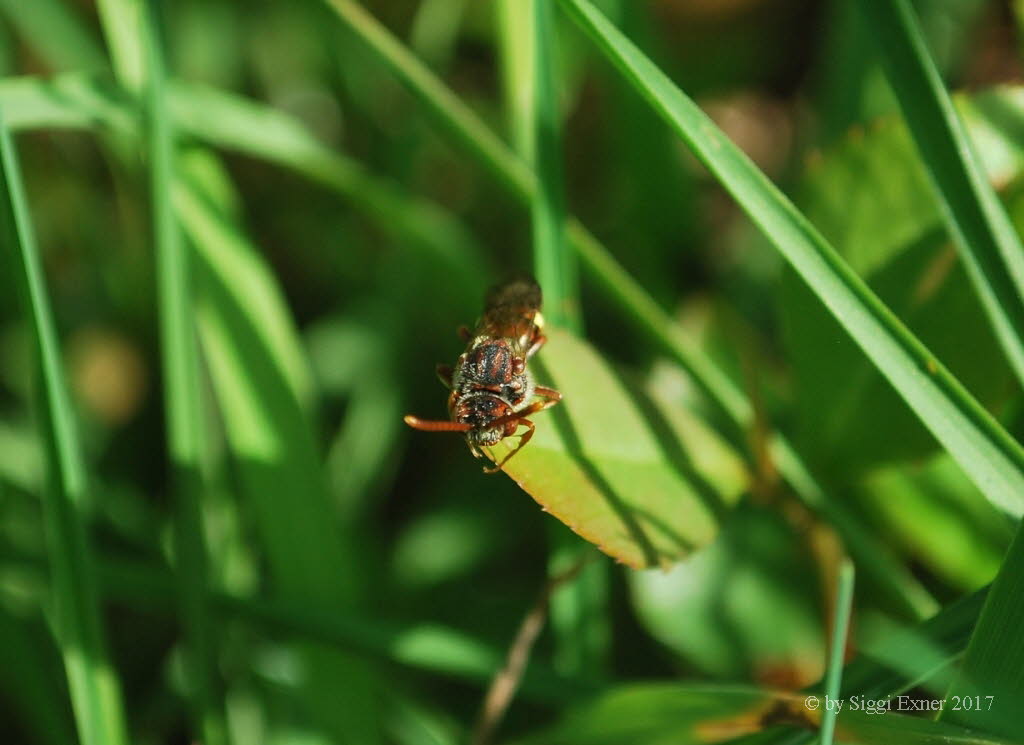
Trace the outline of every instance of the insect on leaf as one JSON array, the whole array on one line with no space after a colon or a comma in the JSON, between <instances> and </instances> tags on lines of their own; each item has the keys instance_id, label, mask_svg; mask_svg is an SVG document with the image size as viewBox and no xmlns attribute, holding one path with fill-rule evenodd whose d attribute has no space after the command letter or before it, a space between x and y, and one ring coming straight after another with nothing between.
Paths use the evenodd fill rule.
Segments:
<instances>
[{"instance_id":1,"label":"insect on leaf","mask_svg":"<svg viewBox=\"0 0 1024 745\"><path fill-rule=\"evenodd\" d=\"M711 541L717 532L720 515L735 502L747 482L741 461L715 434L680 407L667 408L656 403L659 394L624 382L590 345L566 332L552 330L547 344L531 365L541 381L564 393L562 403L533 417L537 429L532 440L502 469L550 513L607 554L634 568L668 565ZM509 437L486 451L497 462L518 445L518 437Z\"/></svg>"}]
</instances>

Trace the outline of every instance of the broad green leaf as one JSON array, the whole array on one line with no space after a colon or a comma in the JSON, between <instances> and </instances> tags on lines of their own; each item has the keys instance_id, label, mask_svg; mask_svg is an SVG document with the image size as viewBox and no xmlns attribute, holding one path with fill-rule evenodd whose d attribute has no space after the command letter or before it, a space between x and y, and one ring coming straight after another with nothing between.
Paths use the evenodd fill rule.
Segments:
<instances>
[{"instance_id":1,"label":"broad green leaf","mask_svg":"<svg viewBox=\"0 0 1024 745\"><path fill-rule=\"evenodd\" d=\"M13 270L31 335L41 379L39 425L47 452L48 481L43 503L53 583L52 591L57 639L63 656L79 737L84 745L118 745L127 741L119 681L107 654L94 577L92 545L86 526L89 496L88 476L62 365L59 345L24 191L15 147L0 109L0 234L5 245L6 264Z\"/></svg>"},{"instance_id":2,"label":"broad green leaf","mask_svg":"<svg viewBox=\"0 0 1024 745\"><path fill-rule=\"evenodd\" d=\"M630 573L628 578L634 607L641 623L654 637L682 656L687 665L715 678L763 682L771 680L799 686L815 681L823 672L824 642L818 585L819 579L813 560L794 527L772 510L742 504L733 513L714 542L666 572L658 570Z\"/></svg>"},{"instance_id":3,"label":"broad green leaf","mask_svg":"<svg viewBox=\"0 0 1024 745\"><path fill-rule=\"evenodd\" d=\"M551 384L565 396L560 404L535 416L536 430L533 440L505 465L504 471L549 512L606 553L634 568L665 566L711 541L717 532L720 515L735 502L746 485L742 463L701 421L684 411L658 412L657 407L643 402L644 393L622 381L588 344L566 332L551 330L549 342L532 363L544 373L540 379ZM501 458L515 446L517 438L507 438L492 449L493 457Z\"/></svg>"},{"instance_id":4,"label":"broad green leaf","mask_svg":"<svg viewBox=\"0 0 1024 745\"><path fill-rule=\"evenodd\" d=\"M685 142L731 194L894 387L934 435L990 500L1017 515L1024 513L1024 449L1010 437L964 387L872 291L796 208L670 79L586 0L559 0L564 7L639 92Z\"/></svg>"}]
</instances>

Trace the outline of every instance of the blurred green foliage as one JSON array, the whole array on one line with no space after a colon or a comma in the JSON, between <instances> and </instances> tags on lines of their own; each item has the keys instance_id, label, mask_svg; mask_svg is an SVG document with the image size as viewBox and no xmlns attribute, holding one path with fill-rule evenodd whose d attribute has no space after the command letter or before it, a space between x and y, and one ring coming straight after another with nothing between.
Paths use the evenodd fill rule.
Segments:
<instances>
[{"instance_id":1,"label":"blurred green foliage","mask_svg":"<svg viewBox=\"0 0 1024 745\"><path fill-rule=\"evenodd\" d=\"M168 451L146 119L136 98L144 83L135 15L151 7L140 0L2 0L0 17L0 107L15 141L91 485L83 520L92 538L105 632L133 743L194 743L201 735L190 703L204 697L232 743L454 743L468 741L486 687L546 579L552 547L578 541L505 475L485 476L458 437L414 433L400 423L406 411L441 418L446 394L432 370L462 351L455 329L474 320L488 284L534 266L529 211L515 196L515 178L447 133L327 4L193 0L153 4L171 79L161 92L179 134L172 201L188 250L201 402L198 478L208 577L185 576L173 533L177 495ZM1022 555L1002 565L1017 526L969 481L870 362L661 121L556 7L553 53L567 209L601 239L694 352L753 403L743 432L621 306L610 281L582 273L580 304L588 349L560 367L562 376L579 364L577 390L613 393L538 416L537 457L544 453L557 417L624 409L674 470L688 454L708 481L739 501L713 543L665 572L607 565L609 581L579 595L575 624L541 636L499 735L527 743L684 742L758 732L765 742L805 738L816 724L780 693L814 685L823 676L837 569L846 543L859 569L850 653L871 649L849 666L843 691L940 697L949 681L986 695L986 670L997 670L999 717L989 732L1013 740L1014 681L991 658L1024 659L1023 641L1007 646ZM1024 435L1021 393L957 257L854 0L601 1L595 4L674 80L788 194L847 261L1013 436ZM45 435L31 331L5 231L0 276L0 716L7 742L62 744L82 737L63 668L52 599L60 586L44 541ZM985 170L1021 230L1024 94L1018 86L982 90L1019 77L1017 25L1004 5L967 0L922 0L916 6L932 54L958 101ZM363 5L516 152L530 155L513 91L525 81L511 2L367 0ZM838 720L839 742L936 742L960 734L951 724ZM209 605L213 688L200 694L177 596L185 584ZM809 505L772 455L768 431L787 434L826 502ZM664 490L649 498L707 541L688 501ZM1001 568L999 602L953 601L990 583ZM573 633L587 638L589 662L564 653ZM950 673L982 616L962 678ZM986 728L968 715L949 720Z\"/></svg>"}]
</instances>

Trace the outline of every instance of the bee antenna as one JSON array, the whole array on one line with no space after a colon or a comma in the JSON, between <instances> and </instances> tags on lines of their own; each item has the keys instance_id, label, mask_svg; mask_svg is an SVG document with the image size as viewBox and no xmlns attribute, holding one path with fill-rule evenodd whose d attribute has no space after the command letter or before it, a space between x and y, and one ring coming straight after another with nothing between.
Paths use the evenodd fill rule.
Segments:
<instances>
[{"instance_id":1,"label":"bee antenna","mask_svg":"<svg viewBox=\"0 0 1024 745\"><path fill-rule=\"evenodd\" d=\"M422 431L435 432L443 432L447 431L456 432L465 432L472 429L472 425L464 423L438 420L424 420L412 415L406 415L404 418L405 423L411 427Z\"/></svg>"}]
</instances>

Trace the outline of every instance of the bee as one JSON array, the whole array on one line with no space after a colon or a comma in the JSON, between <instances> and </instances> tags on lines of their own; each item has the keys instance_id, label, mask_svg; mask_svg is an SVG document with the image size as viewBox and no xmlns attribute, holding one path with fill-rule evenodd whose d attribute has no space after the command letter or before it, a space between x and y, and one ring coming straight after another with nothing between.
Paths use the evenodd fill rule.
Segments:
<instances>
[{"instance_id":1,"label":"bee","mask_svg":"<svg viewBox=\"0 0 1024 745\"><path fill-rule=\"evenodd\" d=\"M521 425L528 428L520 437L518 445L492 468L484 468L485 473L495 473L529 442L535 432L535 424L526 417L559 403L563 396L554 389L537 385L527 369L527 363L540 349L546 341L540 309L542 297L540 287L533 279L523 277L491 288L487 293L484 311L473 332L463 325L458 331L467 346L454 366L437 365L438 378L451 391L448 399L449 421L430 421L408 414L403 420L410 426L424 432L463 432L474 457L481 458L480 448L492 446L507 437L514 436Z\"/></svg>"}]
</instances>

